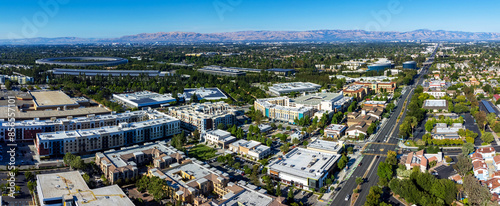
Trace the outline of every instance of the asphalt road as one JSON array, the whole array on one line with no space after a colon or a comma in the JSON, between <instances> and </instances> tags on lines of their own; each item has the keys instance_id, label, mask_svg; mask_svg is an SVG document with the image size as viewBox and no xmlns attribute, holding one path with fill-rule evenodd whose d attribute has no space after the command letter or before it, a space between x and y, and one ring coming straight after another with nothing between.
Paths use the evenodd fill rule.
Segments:
<instances>
[{"instance_id":1,"label":"asphalt road","mask_svg":"<svg viewBox=\"0 0 500 206\"><path fill-rule=\"evenodd\" d=\"M378 181L377 169L380 162L385 160L384 154L385 156L389 150L395 151L397 146L398 140L397 136L399 132L399 127L406 114L406 109L398 122L397 119L402 110L405 100L410 100L414 92L414 88L418 85L421 85L423 81L423 77L427 72L430 66L426 66L421 73L416 76L412 85L408 86L408 90L402 94L395 110L389 119L385 127L381 128L377 137L372 144L368 143L367 148L371 149L366 152L361 162L363 164L359 167L357 167L350 178L342 183L340 191L336 194L335 194L331 205L350 205L350 200L345 202L345 197L352 194L353 191L357 186L355 182L356 177L363 177L366 173L366 179L362 186L357 200L354 206L359 206L364 205L365 202L371 186L377 185ZM385 201L397 203L397 200L391 198ZM433 57L437 49L437 47L432 56Z\"/></svg>"}]
</instances>

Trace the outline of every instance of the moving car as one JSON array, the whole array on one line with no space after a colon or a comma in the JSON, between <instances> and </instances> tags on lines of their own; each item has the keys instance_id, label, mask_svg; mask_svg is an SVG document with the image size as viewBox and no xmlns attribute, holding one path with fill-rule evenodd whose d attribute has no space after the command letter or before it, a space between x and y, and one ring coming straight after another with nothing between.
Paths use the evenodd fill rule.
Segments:
<instances>
[{"instance_id":1,"label":"moving car","mask_svg":"<svg viewBox=\"0 0 500 206\"><path fill-rule=\"evenodd\" d=\"M345 197L345 201L348 201L350 199L350 195L349 194Z\"/></svg>"}]
</instances>

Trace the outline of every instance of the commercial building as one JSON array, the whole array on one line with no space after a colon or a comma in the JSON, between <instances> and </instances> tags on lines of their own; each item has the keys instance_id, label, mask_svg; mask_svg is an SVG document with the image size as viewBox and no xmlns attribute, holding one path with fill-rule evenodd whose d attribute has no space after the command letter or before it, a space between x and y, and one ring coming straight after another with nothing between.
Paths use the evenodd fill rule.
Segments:
<instances>
[{"instance_id":1,"label":"commercial building","mask_svg":"<svg viewBox=\"0 0 500 206\"><path fill-rule=\"evenodd\" d=\"M358 101L361 100L367 95L368 89L361 85L349 85L343 89L343 94L347 96L351 97Z\"/></svg>"},{"instance_id":2,"label":"commercial building","mask_svg":"<svg viewBox=\"0 0 500 206\"><path fill-rule=\"evenodd\" d=\"M137 111L115 114L115 113L107 115L89 115L86 117L66 118L46 120L40 120L36 118L32 120L15 121L13 125L9 122L0 121L0 139L9 139L8 135L8 129L14 127L16 134L16 140L27 141L31 141L35 139L37 133L42 133L60 131L68 131L80 129L88 129L109 126L115 126L124 122L137 122L146 120L160 114L153 110L144 110L142 111Z\"/></svg>"},{"instance_id":3,"label":"commercial building","mask_svg":"<svg viewBox=\"0 0 500 206\"><path fill-rule=\"evenodd\" d=\"M343 99L343 97L344 97L342 93L316 93L312 94L309 94L305 95L292 99L289 103L291 107L311 107L317 110L334 111L336 111L342 107L341 105L336 105L335 103ZM346 104L349 102L343 102Z\"/></svg>"},{"instance_id":4,"label":"commercial building","mask_svg":"<svg viewBox=\"0 0 500 206\"><path fill-rule=\"evenodd\" d=\"M290 104L290 99L287 97L275 97L277 98L258 99L254 101L254 107L256 111L260 111L264 116L275 120L293 123L296 118L298 119L308 117L312 117L314 114L314 109L311 107L292 107Z\"/></svg>"},{"instance_id":5,"label":"commercial building","mask_svg":"<svg viewBox=\"0 0 500 206\"><path fill-rule=\"evenodd\" d=\"M61 155L68 153L77 153L81 154L133 145L139 143L148 142L175 135L181 133L180 125L181 123L179 120L166 115L162 115L145 121L129 123L124 122L117 125L119 126L106 126L98 128L76 130L72 131L62 131L36 134L35 146L40 156Z\"/></svg>"},{"instance_id":6,"label":"commercial building","mask_svg":"<svg viewBox=\"0 0 500 206\"><path fill-rule=\"evenodd\" d=\"M75 100L71 98L63 92L61 91L40 91L38 92L29 92L29 94L33 97L34 105L35 110L46 110L50 109L55 110L60 109L64 109L64 110L72 108L76 108L80 107L80 103L79 105Z\"/></svg>"},{"instance_id":7,"label":"commercial building","mask_svg":"<svg viewBox=\"0 0 500 206\"><path fill-rule=\"evenodd\" d=\"M185 88L184 91L184 95L185 101L190 101L194 94L197 98L199 100L214 100L227 99L228 97L219 89L215 87L216 88L206 88L200 87L202 88Z\"/></svg>"},{"instance_id":8,"label":"commercial building","mask_svg":"<svg viewBox=\"0 0 500 206\"><path fill-rule=\"evenodd\" d=\"M347 126L345 125L335 124L331 124L324 129L324 133L325 137L335 138L339 138L344 135L347 128Z\"/></svg>"},{"instance_id":9,"label":"commercial building","mask_svg":"<svg viewBox=\"0 0 500 206\"><path fill-rule=\"evenodd\" d=\"M273 73L277 75L284 76L290 76L294 74L295 74L296 71L293 69L287 69L277 68L273 68L271 69L267 69L266 71Z\"/></svg>"},{"instance_id":10,"label":"commercial building","mask_svg":"<svg viewBox=\"0 0 500 206\"><path fill-rule=\"evenodd\" d=\"M21 75L0 75L0 84L5 84L6 80L8 80L12 82L16 82L22 85L29 84L34 82L34 78L32 77Z\"/></svg>"},{"instance_id":11,"label":"commercial building","mask_svg":"<svg viewBox=\"0 0 500 206\"><path fill-rule=\"evenodd\" d=\"M299 93L310 92L314 92L318 91L321 87L321 85L316 84L308 82L294 82L290 83L283 83L273 84L273 86L269 87L269 92L270 92L275 95L280 96L286 94L288 94L294 92Z\"/></svg>"},{"instance_id":12,"label":"commercial building","mask_svg":"<svg viewBox=\"0 0 500 206\"><path fill-rule=\"evenodd\" d=\"M403 68L408 69L417 69L417 62L413 61L407 61L403 63Z\"/></svg>"},{"instance_id":13,"label":"commercial building","mask_svg":"<svg viewBox=\"0 0 500 206\"><path fill-rule=\"evenodd\" d=\"M52 57L54 58L49 58L39 59L34 62L37 64L55 65L68 66L114 66L128 63L128 60L123 58L113 57Z\"/></svg>"},{"instance_id":14,"label":"commercial building","mask_svg":"<svg viewBox=\"0 0 500 206\"><path fill-rule=\"evenodd\" d=\"M424 93L426 93L436 98L444 98L442 97L447 96L447 92L435 91L424 91Z\"/></svg>"},{"instance_id":15,"label":"commercial building","mask_svg":"<svg viewBox=\"0 0 500 206\"><path fill-rule=\"evenodd\" d=\"M373 91L376 93L394 93L397 87L397 83L395 82L354 82L353 85L359 85L363 86L367 88L367 94L369 91Z\"/></svg>"},{"instance_id":16,"label":"commercial building","mask_svg":"<svg viewBox=\"0 0 500 206\"><path fill-rule=\"evenodd\" d=\"M108 76L117 77L124 77L128 76L135 77L141 76L152 77L164 77L169 75L169 72L164 72L157 70L99 70L77 69L67 69L57 68L50 71L56 76L65 76L63 75L78 76L93 77L97 76L110 77Z\"/></svg>"},{"instance_id":17,"label":"commercial building","mask_svg":"<svg viewBox=\"0 0 500 206\"><path fill-rule=\"evenodd\" d=\"M307 145L307 149L326 153L330 153L336 155L340 155L343 149L344 143L343 141L329 141L317 139Z\"/></svg>"},{"instance_id":18,"label":"commercial building","mask_svg":"<svg viewBox=\"0 0 500 206\"><path fill-rule=\"evenodd\" d=\"M277 198L266 194L260 191L255 191L254 189L244 186L239 186L245 189L243 191L237 194L231 195L225 195L230 196L226 200L224 196L224 200L218 204L214 203L211 205L222 206L244 206L242 205L251 206L282 206L287 205L283 203L284 198L282 197Z\"/></svg>"},{"instance_id":19,"label":"commercial building","mask_svg":"<svg viewBox=\"0 0 500 206\"><path fill-rule=\"evenodd\" d=\"M367 132L370 125L366 122L359 122L355 124L350 126L349 127L346 132L347 135L353 137L357 137L361 135L362 135L366 137L368 133L369 132Z\"/></svg>"},{"instance_id":20,"label":"commercial building","mask_svg":"<svg viewBox=\"0 0 500 206\"><path fill-rule=\"evenodd\" d=\"M133 202L127 197L118 185L113 185L94 189L90 189L78 171L70 171L72 172L67 172L43 174L38 174L36 180L36 189L38 200L41 206L50 206L77 205L94 206L111 205L130 206L134 206Z\"/></svg>"},{"instance_id":21,"label":"commercial building","mask_svg":"<svg viewBox=\"0 0 500 206\"><path fill-rule=\"evenodd\" d=\"M461 129L464 129L465 131L465 127L460 123L453 123L451 127L448 127L446 123L437 123L433 130L431 134L433 139L460 139L462 138L458 135L458 131Z\"/></svg>"},{"instance_id":22,"label":"commercial building","mask_svg":"<svg viewBox=\"0 0 500 206\"><path fill-rule=\"evenodd\" d=\"M268 169L268 173L271 177L279 179L283 183L307 190L312 189L318 189L324 186L326 180L332 173L340 156L339 155L300 148L295 148L275 161L269 164Z\"/></svg>"},{"instance_id":23,"label":"commercial building","mask_svg":"<svg viewBox=\"0 0 500 206\"><path fill-rule=\"evenodd\" d=\"M217 128L218 124L228 125L232 125L236 123L235 115L236 111L228 104L224 102L217 102L213 103L209 102L203 103L194 103L189 105L169 108L168 114L172 116L181 120L181 127L191 131L197 130L201 131L205 131Z\"/></svg>"},{"instance_id":24,"label":"commercial building","mask_svg":"<svg viewBox=\"0 0 500 206\"><path fill-rule=\"evenodd\" d=\"M215 66L206 66L204 67L199 69L196 71L200 72L213 75L224 76L232 76L230 77L245 76L246 74L246 72L236 69L227 67Z\"/></svg>"},{"instance_id":25,"label":"commercial building","mask_svg":"<svg viewBox=\"0 0 500 206\"><path fill-rule=\"evenodd\" d=\"M170 103L178 101L170 94L161 94L153 92L147 91L140 91L142 92L129 93L117 94L113 94L113 99L114 99L129 107L135 108L150 107L159 107L163 105L167 105ZM183 95L181 94L178 96L183 100Z\"/></svg>"},{"instance_id":26,"label":"commercial building","mask_svg":"<svg viewBox=\"0 0 500 206\"><path fill-rule=\"evenodd\" d=\"M386 69L392 69L394 68L394 64L390 61L388 60L384 60L382 61L378 61L372 64L367 65L368 69L367 71L382 71Z\"/></svg>"},{"instance_id":27,"label":"commercial building","mask_svg":"<svg viewBox=\"0 0 500 206\"><path fill-rule=\"evenodd\" d=\"M241 139L229 145L229 150L238 154L240 154L252 159L257 160L263 159L271 154L271 148L267 146L263 145L259 142L252 140L249 141Z\"/></svg>"},{"instance_id":28,"label":"commercial building","mask_svg":"<svg viewBox=\"0 0 500 206\"><path fill-rule=\"evenodd\" d=\"M448 110L448 103L446 100L442 99L429 99L424 101L423 108L426 109L432 110L435 112L437 112L439 110Z\"/></svg>"},{"instance_id":29,"label":"commercial building","mask_svg":"<svg viewBox=\"0 0 500 206\"><path fill-rule=\"evenodd\" d=\"M135 145L130 147L122 148L119 150L111 150L103 152L99 152L95 154L95 162L106 178L113 185L118 179L123 182L127 179L131 179L140 176L139 172L140 168L150 164L157 168L163 169L168 168L171 164L183 162L181 161L185 159L184 153L162 142L158 142L154 143L150 143L143 145Z\"/></svg>"},{"instance_id":30,"label":"commercial building","mask_svg":"<svg viewBox=\"0 0 500 206\"><path fill-rule=\"evenodd\" d=\"M231 133L228 132L223 130L217 129L218 130L214 130L206 132L205 132L203 136L204 136L206 143L211 145L215 145L218 147L225 148L231 143L235 141L236 141L236 137L232 136Z\"/></svg>"}]
</instances>

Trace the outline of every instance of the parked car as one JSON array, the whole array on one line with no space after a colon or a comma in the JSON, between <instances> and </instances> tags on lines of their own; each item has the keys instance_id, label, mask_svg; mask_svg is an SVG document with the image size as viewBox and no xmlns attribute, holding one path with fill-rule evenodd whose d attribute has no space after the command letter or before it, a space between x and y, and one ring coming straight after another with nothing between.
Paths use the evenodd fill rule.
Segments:
<instances>
[{"instance_id":1,"label":"parked car","mask_svg":"<svg viewBox=\"0 0 500 206\"><path fill-rule=\"evenodd\" d=\"M350 195L349 194L345 197L345 201L348 201L350 199Z\"/></svg>"}]
</instances>

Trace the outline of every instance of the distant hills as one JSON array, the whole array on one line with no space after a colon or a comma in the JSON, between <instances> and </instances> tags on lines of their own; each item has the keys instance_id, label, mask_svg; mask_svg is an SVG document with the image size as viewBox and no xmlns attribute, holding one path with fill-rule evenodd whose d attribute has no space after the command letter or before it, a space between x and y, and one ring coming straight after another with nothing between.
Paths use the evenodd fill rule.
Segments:
<instances>
[{"instance_id":1,"label":"distant hills","mask_svg":"<svg viewBox=\"0 0 500 206\"><path fill-rule=\"evenodd\" d=\"M164 43L199 42L239 42L262 41L287 41L291 42L304 41L330 42L337 41L380 41L415 40L452 41L493 40L500 40L500 33L486 32L471 32L434 30L428 30L422 29L408 32L386 31L343 30L323 30L301 31L243 31L233 32L211 33L179 32L170 32L144 33L133 35L129 35L116 38L81 38L75 37L41 38L19 39L12 40L4 39L0 39L0 44L68 44L91 43L151 43L160 42Z\"/></svg>"}]
</instances>

